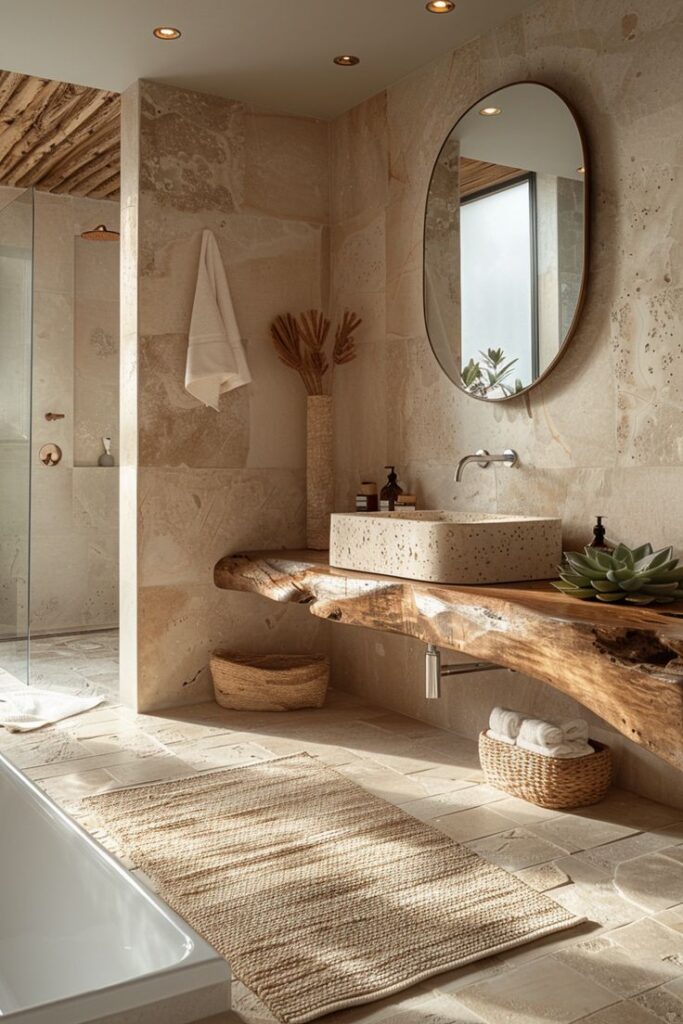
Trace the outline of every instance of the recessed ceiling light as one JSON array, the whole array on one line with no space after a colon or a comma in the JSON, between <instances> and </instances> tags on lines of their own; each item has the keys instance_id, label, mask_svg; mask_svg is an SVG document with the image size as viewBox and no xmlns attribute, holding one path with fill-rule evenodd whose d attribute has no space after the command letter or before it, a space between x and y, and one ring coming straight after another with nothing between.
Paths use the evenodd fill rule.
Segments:
<instances>
[{"instance_id":1,"label":"recessed ceiling light","mask_svg":"<svg viewBox=\"0 0 683 1024\"><path fill-rule=\"evenodd\" d=\"M429 12L438 14L449 13L455 8L455 4L454 0L430 0L426 4L426 8Z\"/></svg>"},{"instance_id":2,"label":"recessed ceiling light","mask_svg":"<svg viewBox=\"0 0 683 1024\"><path fill-rule=\"evenodd\" d=\"M486 117L501 115L502 109L498 107L494 106L488 106L480 109L479 114Z\"/></svg>"},{"instance_id":3,"label":"recessed ceiling light","mask_svg":"<svg viewBox=\"0 0 683 1024\"><path fill-rule=\"evenodd\" d=\"M360 63L360 58L356 56L352 55L339 55L334 58L334 63L340 66L351 66L356 65Z\"/></svg>"},{"instance_id":4,"label":"recessed ceiling light","mask_svg":"<svg viewBox=\"0 0 683 1024\"><path fill-rule=\"evenodd\" d=\"M585 166L579 166L577 169L577 173L581 174L585 174L586 170Z\"/></svg>"},{"instance_id":5,"label":"recessed ceiling light","mask_svg":"<svg viewBox=\"0 0 683 1024\"><path fill-rule=\"evenodd\" d=\"M179 39L181 35L181 31L175 27L167 26L160 26L153 29L153 34L156 38L167 41Z\"/></svg>"}]
</instances>

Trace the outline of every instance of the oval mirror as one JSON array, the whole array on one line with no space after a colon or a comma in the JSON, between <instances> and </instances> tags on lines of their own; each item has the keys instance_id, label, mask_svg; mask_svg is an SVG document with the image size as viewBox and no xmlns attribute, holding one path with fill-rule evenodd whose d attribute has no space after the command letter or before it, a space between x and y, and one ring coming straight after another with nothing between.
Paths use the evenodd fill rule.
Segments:
<instances>
[{"instance_id":1,"label":"oval mirror","mask_svg":"<svg viewBox=\"0 0 683 1024\"><path fill-rule=\"evenodd\" d=\"M438 155L430 181L426 206L424 240L424 287L425 317L432 350L444 371L457 386L477 399L505 401L525 392L548 373L575 330L585 290L588 238L588 155L577 120L567 103L551 88L535 83L518 83L485 96L461 117L448 135Z\"/></svg>"}]
</instances>

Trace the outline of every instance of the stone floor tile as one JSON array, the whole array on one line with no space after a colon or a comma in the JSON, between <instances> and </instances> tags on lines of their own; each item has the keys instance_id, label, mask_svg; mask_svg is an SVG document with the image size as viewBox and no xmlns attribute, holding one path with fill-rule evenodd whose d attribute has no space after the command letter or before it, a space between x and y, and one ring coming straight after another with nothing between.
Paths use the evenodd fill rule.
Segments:
<instances>
[{"instance_id":1,"label":"stone floor tile","mask_svg":"<svg viewBox=\"0 0 683 1024\"><path fill-rule=\"evenodd\" d=\"M629 826L585 818L579 815L564 814L558 817L526 826L528 830L539 836L573 851L577 851L617 841L633 834L635 830Z\"/></svg>"},{"instance_id":2,"label":"stone floor tile","mask_svg":"<svg viewBox=\"0 0 683 1024\"><path fill-rule=\"evenodd\" d=\"M683 933L683 903L682 903L656 914L653 919L678 932Z\"/></svg>"},{"instance_id":3,"label":"stone floor tile","mask_svg":"<svg viewBox=\"0 0 683 1024\"><path fill-rule=\"evenodd\" d=\"M54 778L75 772L88 772L100 768L106 768L117 765L138 763L141 759L133 751L120 750L114 753L95 755L80 759L58 762L25 770L26 775L33 780L38 781Z\"/></svg>"},{"instance_id":4,"label":"stone floor tile","mask_svg":"<svg viewBox=\"0 0 683 1024\"><path fill-rule=\"evenodd\" d=\"M553 862L548 862L522 869L516 872L517 877L538 892L544 892L552 890L570 883L571 881L568 875Z\"/></svg>"},{"instance_id":5,"label":"stone floor tile","mask_svg":"<svg viewBox=\"0 0 683 1024\"><path fill-rule=\"evenodd\" d=\"M41 788L57 803L61 803L79 799L83 797L117 788L120 784L106 769L98 769L93 771L72 773L44 781L40 783Z\"/></svg>"},{"instance_id":6,"label":"stone floor tile","mask_svg":"<svg viewBox=\"0 0 683 1024\"><path fill-rule=\"evenodd\" d=\"M536 835L522 828L515 828L499 834L470 841L467 845L481 856L495 864L510 871L517 871L523 868L555 860L566 854L567 850Z\"/></svg>"},{"instance_id":7,"label":"stone floor tile","mask_svg":"<svg viewBox=\"0 0 683 1024\"><path fill-rule=\"evenodd\" d=\"M683 840L683 826L679 823L652 831L642 832L631 835L617 841L587 849L577 856L611 872L618 863L646 854L664 850L679 839Z\"/></svg>"},{"instance_id":8,"label":"stone floor tile","mask_svg":"<svg viewBox=\"0 0 683 1024\"><path fill-rule=\"evenodd\" d=\"M604 929L592 922L586 921L566 930L555 933L517 947L505 952L501 956L507 968L516 968L533 963L538 964L538 969L543 970L545 966L538 961L548 961L552 955L602 933ZM549 896L557 902L556 896L561 889L550 892Z\"/></svg>"},{"instance_id":9,"label":"stone floor tile","mask_svg":"<svg viewBox=\"0 0 683 1024\"><path fill-rule=\"evenodd\" d=\"M428 770L423 772L410 773L407 777L418 783L424 796L435 796L446 793L480 783L482 778L473 777L474 773L470 772L462 777L447 777L434 775Z\"/></svg>"},{"instance_id":10,"label":"stone floor tile","mask_svg":"<svg viewBox=\"0 0 683 1024\"><path fill-rule=\"evenodd\" d=\"M397 744L394 737L393 742L395 746L391 751L376 749L354 739L349 738L348 742L344 743L347 749L360 756L364 757L393 770L405 774L409 774L433 767L437 767L439 763L438 755L430 755L428 751L423 751L403 742ZM403 748L401 753L396 747Z\"/></svg>"},{"instance_id":11,"label":"stone floor tile","mask_svg":"<svg viewBox=\"0 0 683 1024\"><path fill-rule=\"evenodd\" d=\"M631 1000L626 1000L615 1004L587 1017L582 1020L580 1024L657 1024L661 1020Z\"/></svg>"},{"instance_id":12,"label":"stone floor tile","mask_svg":"<svg viewBox=\"0 0 683 1024\"><path fill-rule=\"evenodd\" d=\"M380 712L364 718L364 725L370 728L378 729L391 734L412 739L428 739L432 737L436 740L443 735L443 731L430 725L394 712Z\"/></svg>"},{"instance_id":13,"label":"stone floor tile","mask_svg":"<svg viewBox=\"0 0 683 1024\"><path fill-rule=\"evenodd\" d=\"M428 987L441 994L453 996L461 989L494 977L510 967L502 955L494 955L453 970L439 974L423 983L423 987Z\"/></svg>"},{"instance_id":14,"label":"stone floor tile","mask_svg":"<svg viewBox=\"0 0 683 1024\"><path fill-rule=\"evenodd\" d=\"M486 785L472 784L464 788L452 789L444 793L412 802L404 806L407 811L422 820L430 820L435 817L458 812L466 809L495 803L499 800L500 792Z\"/></svg>"},{"instance_id":15,"label":"stone floor tile","mask_svg":"<svg viewBox=\"0 0 683 1024\"><path fill-rule=\"evenodd\" d=\"M604 928L613 928L634 922L645 916L642 909L620 895L616 890L610 874L582 860L581 855L577 854L556 861L556 866L570 877L572 884L553 891L552 897L567 909Z\"/></svg>"},{"instance_id":16,"label":"stone floor tile","mask_svg":"<svg viewBox=\"0 0 683 1024\"><path fill-rule=\"evenodd\" d=\"M358 758L347 750L343 748L327 744L323 744L307 743L303 748L324 763L332 767L353 763ZM259 743L264 741L259 737ZM269 746L266 742L262 745Z\"/></svg>"},{"instance_id":17,"label":"stone floor tile","mask_svg":"<svg viewBox=\"0 0 683 1024\"><path fill-rule=\"evenodd\" d=\"M419 741L419 746L425 759L433 760L433 766L451 764L478 769L480 765L477 742L446 732L441 732L440 736Z\"/></svg>"},{"instance_id":18,"label":"stone floor tile","mask_svg":"<svg viewBox=\"0 0 683 1024\"><path fill-rule=\"evenodd\" d=\"M483 1018L455 998L436 992L420 994L399 1001L396 1006L384 1011L376 1018L377 1024L482 1024ZM358 1024L365 1023L366 1017L358 1018Z\"/></svg>"},{"instance_id":19,"label":"stone floor tile","mask_svg":"<svg viewBox=\"0 0 683 1024\"><path fill-rule=\"evenodd\" d=\"M622 862L616 866L614 878L616 889L621 895L646 911L654 913L683 902L683 862L660 853L655 853Z\"/></svg>"},{"instance_id":20,"label":"stone floor tile","mask_svg":"<svg viewBox=\"0 0 683 1024\"><path fill-rule=\"evenodd\" d=\"M653 1014L658 1020L663 1021L667 1024L683 1024L683 994L671 990L670 986L662 986L640 994L634 997L634 1001L641 1007Z\"/></svg>"},{"instance_id":21,"label":"stone floor tile","mask_svg":"<svg viewBox=\"0 0 683 1024\"><path fill-rule=\"evenodd\" d=\"M232 1009L239 1014L239 1019L246 1024L280 1024L277 1020L268 1010L258 997L254 994L238 979L234 979L232 983Z\"/></svg>"},{"instance_id":22,"label":"stone floor tile","mask_svg":"<svg viewBox=\"0 0 683 1024\"><path fill-rule=\"evenodd\" d=\"M37 730L27 734L23 734L8 744L3 744L4 753L17 767L23 770L40 766L83 758L88 756L89 752L85 746L68 736L49 729L43 730Z\"/></svg>"},{"instance_id":23,"label":"stone floor tile","mask_svg":"<svg viewBox=\"0 0 683 1024\"><path fill-rule=\"evenodd\" d=\"M172 755L141 758L137 761L113 766L107 771L122 785L131 786L145 783L177 778L188 776L194 774L193 768L185 761Z\"/></svg>"},{"instance_id":24,"label":"stone floor tile","mask_svg":"<svg viewBox=\"0 0 683 1024\"><path fill-rule=\"evenodd\" d=\"M626 825L638 830L645 831L683 821L683 809L670 807L619 789L610 790L604 800L594 806L583 808L581 812L582 816L596 820Z\"/></svg>"},{"instance_id":25,"label":"stone floor tile","mask_svg":"<svg viewBox=\"0 0 683 1024\"><path fill-rule=\"evenodd\" d=\"M132 755L144 756L159 755L167 752L165 746L156 738L135 727L131 726L119 731L113 731L93 737L81 738L79 741L91 755L99 755L117 753L123 751Z\"/></svg>"},{"instance_id":26,"label":"stone floor tile","mask_svg":"<svg viewBox=\"0 0 683 1024\"><path fill-rule=\"evenodd\" d=\"M190 743L186 746L179 745L174 748L175 755L196 770L201 771L213 770L225 767L236 767L271 760L275 757L274 753L255 743L241 743L204 746Z\"/></svg>"},{"instance_id":27,"label":"stone floor tile","mask_svg":"<svg viewBox=\"0 0 683 1024\"><path fill-rule=\"evenodd\" d=\"M514 822L497 812L498 803L472 808L445 815L439 814L430 822L458 842L465 842L507 831L514 827Z\"/></svg>"},{"instance_id":28,"label":"stone floor tile","mask_svg":"<svg viewBox=\"0 0 683 1024\"><path fill-rule=\"evenodd\" d=\"M462 989L458 993L458 999L481 1016L487 1024L570 1024L616 1001L614 994L558 961L549 959L540 971L534 963L505 971L493 978Z\"/></svg>"},{"instance_id":29,"label":"stone floor tile","mask_svg":"<svg viewBox=\"0 0 683 1024\"><path fill-rule=\"evenodd\" d=\"M482 782L484 781L484 775L480 768L473 768L467 765L449 764L442 764L434 767L428 768L410 774L414 774L441 782L445 783L460 780Z\"/></svg>"},{"instance_id":30,"label":"stone floor tile","mask_svg":"<svg viewBox=\"0 0 683 1024\"><path fill-rule=\"evenodd\" d=\"M55 728L66 733L76 740L83 741L91 738L100 737L112 734L121 735L125 732L129 734L138 731L134 723L125 719L118 714L119 709L117 709L117 715L115 719L108 718L104 720L90 720L84 721L84 716L80 716L76 719L68 719L59 724Z\"/></svg>"},{"instance_id":31,"label":"stone floor tile","mask_svg":"<svg viewBox=\"0 0 683 1024\"><path fill-rule=\"evenodd\" d=\"M204 1018L200 1021L196 1024L243 1024L243 1019L237 1014L229 1010L228 1012L212 1016L209 1018Z\"/></svg>"},{"instance_id":32,"label":"stone floor tile","mask_svg":"<svg viewBox=\"0 0 683 1024\"><path fill-rule=\"evenodd\" d=\"M583 942L554 954L555 958L621 997L630 997L652 988L674 981L683 975L683 937L658 923L646 919Z\"/></svg>"},{"instance_id":33,"label":"stone floor tile","mask_svg":"<svg viewBox=\"0 0 683 1024\"><path fill-rule=\"evenodd\" d=\"M498 810L517 824L526 825L548 820L563 816L563 812L556 809L543 808L520 798L506 795L499 803Z\"/></svg>"},{"instance_id":34,"label":"stone floor tile","mask_svg":"<svg viewBox=\"0 0 683 1024\"><path fill-rule=\"evenodd\" d=\"M425 791L413 777L399 773L370 761L360 759L348 764L343 764L336 766L338 771L372 793L394 803L402 805L411 814L410 808L415 804L419 803L426 798ZM461 783L462 786L468 786L468 783Z\"/></svg>"}]
</instances>

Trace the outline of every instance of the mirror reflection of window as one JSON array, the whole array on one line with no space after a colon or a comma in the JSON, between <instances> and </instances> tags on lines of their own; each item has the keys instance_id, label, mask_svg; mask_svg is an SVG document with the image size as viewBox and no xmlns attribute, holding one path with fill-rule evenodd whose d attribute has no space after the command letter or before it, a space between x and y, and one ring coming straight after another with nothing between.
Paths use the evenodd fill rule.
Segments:
<instances>
[{"instance_id":1,"label":"mirror reflection of window","mask_svg":"<svg viewBox=\"0 0 683 1024\"><path fill-rule=\"evenodd\" d=\"M464 379L465 386L472 393L494 397L510 395L529 385L537 374L538 358L536 247L535 228L535 191L533 174L463 197L460 210L461 248L461 364L466 375L468 365L479 365L480 371L475 380Z\"/></svg>"}]
</instances>

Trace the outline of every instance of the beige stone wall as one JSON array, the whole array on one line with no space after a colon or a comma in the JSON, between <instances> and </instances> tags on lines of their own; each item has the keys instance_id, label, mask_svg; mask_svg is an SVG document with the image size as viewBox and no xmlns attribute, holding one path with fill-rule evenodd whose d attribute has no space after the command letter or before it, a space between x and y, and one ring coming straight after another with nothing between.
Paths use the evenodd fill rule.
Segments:
<instances>
[{"instance_id":1,"label":"beige stone wall","mask_svg":"<svg viewBox=\"0 0 683 1024\"><path fill-rule=\"evenodd\" d=\"M118 244L88 243L79 239L80 232L101 222L118 227L119 204L36 192L34 198L32 455L31 460L31 632L36 633L118 625L118 471L105 471L95 465L102 446L98 441L105 428L113 435L117 455L118 385ZM57 443L64 453L60 465L47 469L38 461L37 452L45 442ZM64 419L49 422L44 419L47 411L64 413ZM17 190L0 188L0 204ZM15 569L3 565L3 577L11 579Z\"/></svg>"},{"instance_id":2,"label":"beige stone wall","mask_svg":"<svg viewBox=\"0 0 683 1024\"><path fill-rule=\"evenodd\" d=\"M207 655L218 644L248 651L299 651L315 647L319 626L302 608L271 605L256 598L219 592L213 585L212 566L225 552L245 549L302 546L304 539L305 396L298 376L277 361L267 329L274 314L325 305L327 298L328 125L314 120L265 114L235 102L142 81L124 95L123 172L124 280L137 283L137 308L126 308L122 325L122 383L125 413L122 423L122 582L125 622L122 673L124 698L142 710L204 699L211 695ZM184 368L201 237L204 227L215 232L222 255L254 383L221 397L219 413L203 407L184 390Z\"/></svg>"},{"instance_id":3,"label":"beige stone wall","mask_svg":"<svg viewBox=\"0 0 683 1024\"><path fill-rule=\"evenodd\" d=\"M683 44L683 6L679 0L649 4L610 0L545 0L490 34L421 70L336 120L332 129L331 284L333 309L352 304L365 321L359 359L335 382L338 506L348 510L360 478L381 478L384 463L397 463L404 487L417 490L421 507L562 515L568 546L588 542L594 514L605 514L610 538L674 545L683 552L683 350L681 345L683 206L680 126L683 115L683 79L678 71ZM592 160L593 203L590 287L579 330L560 366L525 400L486 405L458 392L439 369L426 339L422 298L422 237L425 194L434 159L453 122L480 96L519 79L534 79L554 87L576 107L586 128ZM541 684L503 672L445 681L442 702L423 701L421 645L364 631L331 627L335 683L400 710L474 737L494 702L508 703L540 714L555 715L582 710ZM595 721L594 734L609 737L619 752L621 782L670 800L681 778ZM481 447L494 451L513 446L520 454L520 469L469 468L461 485L452 482L458 458Z\"/></svg>"}]
</instances>

